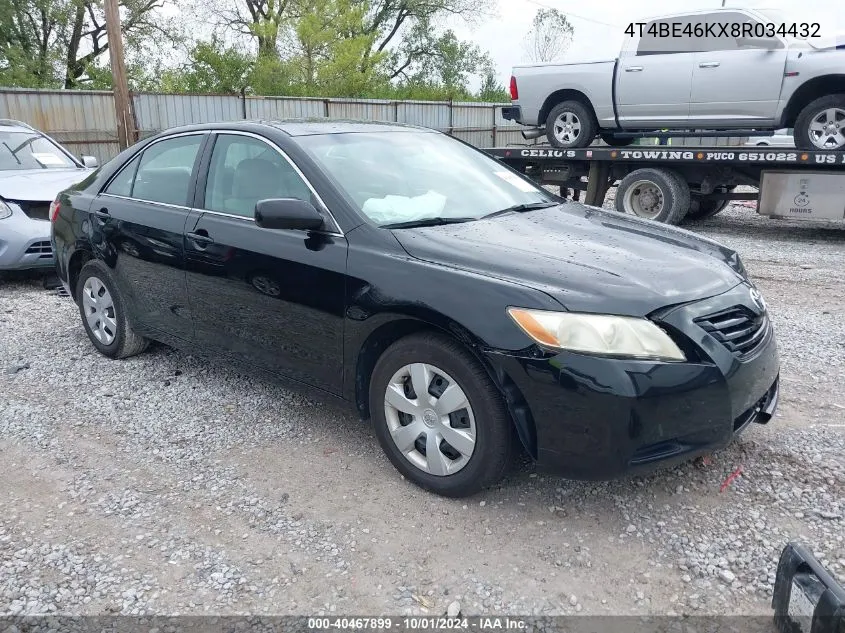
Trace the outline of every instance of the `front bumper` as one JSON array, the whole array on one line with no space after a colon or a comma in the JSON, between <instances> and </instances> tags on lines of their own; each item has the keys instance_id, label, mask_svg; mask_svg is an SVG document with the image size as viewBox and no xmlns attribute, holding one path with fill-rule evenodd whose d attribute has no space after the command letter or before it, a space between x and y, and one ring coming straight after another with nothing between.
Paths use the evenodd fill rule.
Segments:
<instances>
[{"instance_id":1,"label":"front bumper","mask_svg":"<svg viewBox=\"0 0 845 633\"><path fill-rule=\"evenodd\" d=\"M696 324L692 319L747 300L748 288L744 285L717 298L678 307L659 316L663 324L691 350L692 359L685 363L611 359L565 352L552 355L488 352L486 357L498 375L507 377L518 389L522 402L511 393L510 406L521 435L540 468L576 479L611 479L627 473L650 470L659 465L670 465L724 447L752 422L766 423L775 412L779 393L779 361L775 339L771 330L749 357L741 359Z\"/></svg>"},{"instance_id":2,"label":"front bumper","mask_svg":"<svg viewBox=\"0 0 845 633\"><path fill-rule=\"evenodd\" d=\"M0 270L21 270L39 268L53 268L55 264L51 242L50 227L50 221L30 219L15 203L7 202L12 211L12 216L0 220Z\"/></svg>"}]
</instances>

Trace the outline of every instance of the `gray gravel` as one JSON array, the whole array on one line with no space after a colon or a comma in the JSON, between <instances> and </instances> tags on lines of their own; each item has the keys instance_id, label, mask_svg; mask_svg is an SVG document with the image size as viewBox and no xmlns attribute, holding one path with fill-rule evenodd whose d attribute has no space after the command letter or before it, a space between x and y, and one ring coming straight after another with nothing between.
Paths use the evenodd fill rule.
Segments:
<instances>
[{"instance_id":1,"label":"gray gravel","mask_svg":"<svg viewBox=\"0 0 845 633\"><path fill-rule=\"evenodd\" d=\"M462 613L565 614L768 613L777 555L789 539L805 541L836 576L845 576L845 229L759 219L751 210L737 207L690 228L737 248L770 304L782 353L783 391L779 415L767 426L750 428L735 445L698 463L615 482L575 482L544 476L525 463L498 487L475 498L457 501L432 497L404 481L381 454L370 428L345 409L295 393L221 362L193 357L158 345L135 359L112 362L98 355L85 337L73 302L41 287L40 279L0 282L0 507L0 614L225 614ZM740 466L743 472L721 493L721 482Z\"/></svg>"}]
</instances>

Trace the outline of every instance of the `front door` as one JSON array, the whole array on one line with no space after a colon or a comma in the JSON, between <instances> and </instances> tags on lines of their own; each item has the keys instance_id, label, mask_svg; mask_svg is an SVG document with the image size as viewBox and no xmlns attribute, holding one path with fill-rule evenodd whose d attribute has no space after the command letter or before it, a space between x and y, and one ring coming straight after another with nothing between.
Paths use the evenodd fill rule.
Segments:
<instances>
[{"instance_id":1,"label":"front door","mask_svg":"<svg viewBox=\"0 0 845 633\"><path fill-rule=\"evenodd\" d=\"M197 206L200 213L195 224L186 229L185 244L188 272L188 293L193 312L197 339L202 345L222 351L251 364L337 394L341 394L345 278L347 241L340 233L261 229L253 223L256 202L270 198L296 198L306 200L321 208L321 202L285 154L267 140L248 134L218 133L209 159L206 178L200 178Z\"/></svg>"},{"instance_id":2,"label":"front door","mask_svg":"<svg viewBox=\"0 0 845 633\"><path fill-rule=\"evenodd\" d=\"M775 119L785 72L787 50L783 42L776 38L769 39L766 46L731 36L730 31L723 34L720 29L714 29L714 36L703 39L695 60L693 77L690 116L692 121L701 126L718 126L730 120L732 127L750 127L754 125L772 125ZM716 13L709 16L708 21L714 25L725 23L740 25L745 22L757 23L756 19L741 13Z\"/></svg>"},{"instance_id":3,"label":"front door","mask_svg":"<svg viewBox=\"0 0 845 633\"><path fill-rule=\"evenodd\" d=\"M94 199L89 211L92 243L106 263L112 267L117 282L140 331L155 329L157 339L173 337L187 341L193 337L193 323L186 295L185 268L183 238L201 147L206 137L202 132L165 138L151 144L114 176L102 193Z\"/></svg>"},{"instance_id":4,"label":"front door","mask_svg":"<svg viewBox=\"0 0 845 633\"><path fill-rule=\"evenodd\" d=\"M642 35L637 42L631 41L619 61L617 71L617 109L620 123L623 128L662 128L674 125L683 126L689 119L690 96L695 54L689 40L660 36L661 23L671 29L675 24L689 22L684 18L674 19L670 22L654 21L644 25Z\"/></svg>"}]
</instances>

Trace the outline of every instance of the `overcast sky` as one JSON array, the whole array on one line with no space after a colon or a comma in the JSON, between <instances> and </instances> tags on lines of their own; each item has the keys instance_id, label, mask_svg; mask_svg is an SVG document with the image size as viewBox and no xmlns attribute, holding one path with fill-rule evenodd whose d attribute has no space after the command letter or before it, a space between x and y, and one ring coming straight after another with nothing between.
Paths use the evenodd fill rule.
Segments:
<instances>
[{"instance_id":1,"label":"overcast sky","mask_svg":"<svg viewBox=\"0 0 845 633\"><path fill-rule=\"evenodd\" d=\"M574 60L609 56L614 57L619 48L627 25L651 17L693 10L721 7L722 0L594 0L587 2L580 0L493 0L495 6L491 15L472 25L457 21L450 24L460 38L476 42L481 48L490 52L497 66L502 83L507 85L512 65L527 61L523 44L525 35L530 29L532 20L537 10L544 7L558 9L567 15L574 28L573 42L565 57ZM821 23L823 35L845 29L845 0L750 0L739 2L727 1L727 7L762 7L776 9L789 16L791 20Z\"/></svg>"}]
</instances>

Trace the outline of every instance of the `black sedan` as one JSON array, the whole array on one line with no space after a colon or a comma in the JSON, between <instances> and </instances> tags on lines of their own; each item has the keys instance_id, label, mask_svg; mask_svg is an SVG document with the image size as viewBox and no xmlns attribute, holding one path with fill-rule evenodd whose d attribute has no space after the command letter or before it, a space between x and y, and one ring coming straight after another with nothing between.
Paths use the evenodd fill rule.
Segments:
<instances>
[{"instance_id":1,"label":"black sedan","mask_svg":"<svg viewBox=\"0 0 845 633\"><path fill-rule=\"evenodd\" d=\"M682 230L561 200L485 154L439 132L395 125L329 121L211 123L173 129L131 147L73 189L63 192L50 210L58 272L79 307L82 323L95 348L111 359L143 352L150 340L224 356L353 403L364 418L372 418L381 446L397 469L415 483L443 495L464 496L497 482L520 446L542 467L572 478L600 479L689 458L726 445L751 422L768 422L777 403L779 362L766 306L735 252Z\"/></svg>"}]
</instances>

